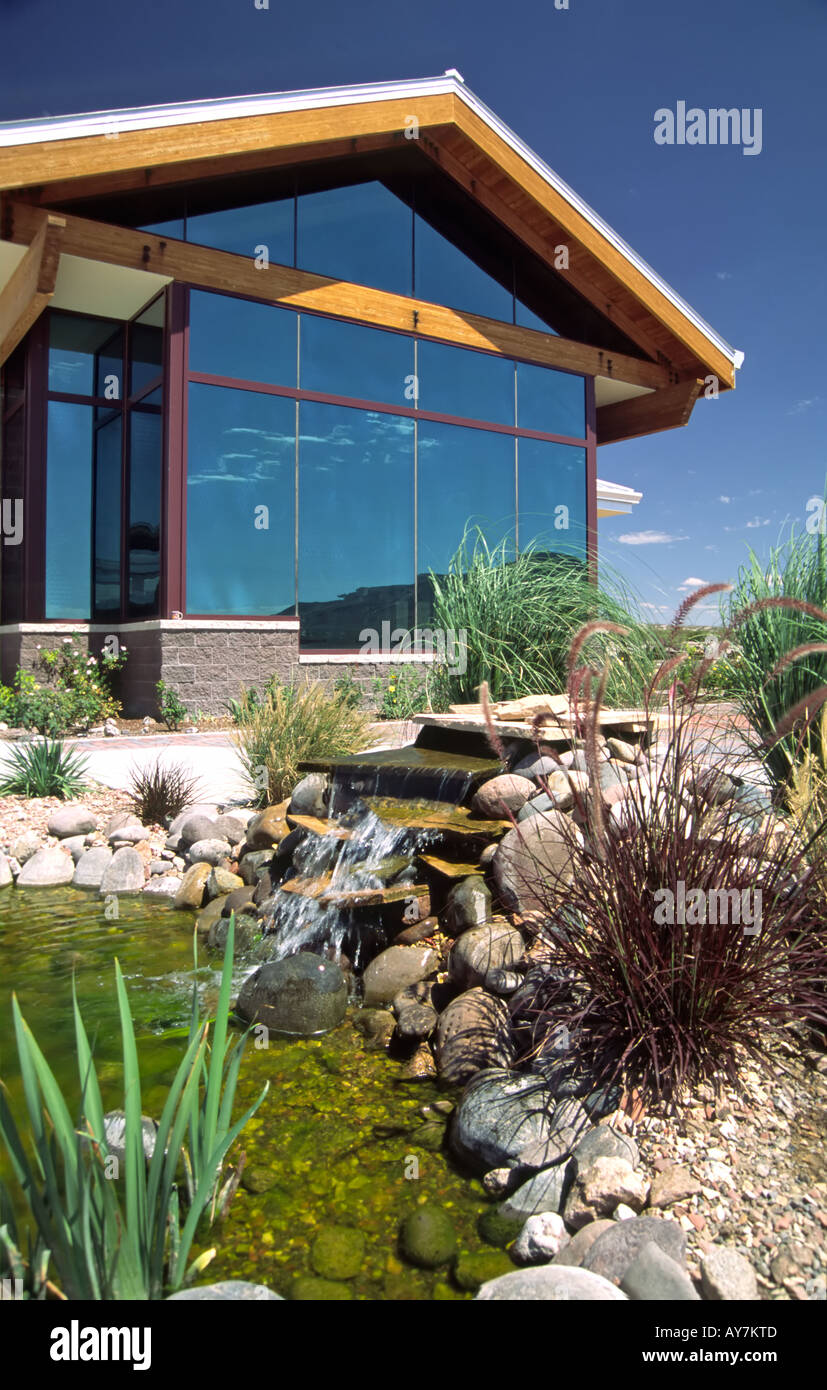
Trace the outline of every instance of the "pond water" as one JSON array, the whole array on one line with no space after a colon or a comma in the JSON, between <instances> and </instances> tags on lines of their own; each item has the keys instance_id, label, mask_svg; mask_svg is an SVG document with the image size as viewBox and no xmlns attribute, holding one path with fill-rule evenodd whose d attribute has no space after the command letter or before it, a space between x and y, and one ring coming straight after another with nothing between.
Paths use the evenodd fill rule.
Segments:
<instances>
[{"instance_id":1,"label":"pond water","mask_svg":"<svg viewBox=\"0 0 827 1390\"><path fill-rule=\"evenodd\" d=\"M454 1170L443 1152L433 1150L440 1131L423 1120L419 1108L447 1095L430 1082L400 1082L398 1065L382 1051L370 1051L352 1024L353 1008L338 1030L319 1040L270 1040L267 1050L248 1045L237 1094L237 1111L246 1107L269 1079L270 1091L242 1137L249 1187L238 1190L225 1220L212 1228L205 1243L219 1251L203 1278L251 1278L287 1296L296 1278L312 1275L311 1248L315 1235L327 1224L358 1227L367 1241L360 1275L338 1286L339 1296L367 1299L465 1298L445 1273L414 1270L398 1258L397 1239L400 1220L421 1201L437 1202L452 1216L461 1250L502 1258L476 1234L476 1221L488 1203L480 1183ZM159 1115L186 1036L193 979L197 980L203 1007L209 1009L217 997L220 960L200 950L197 974L193 971L192 917L169 906L124 896L118 900L118 920L107 920L101 899L77 890L9 890L0 895L0 1072L17 1115L24 1114L9 1000L15 990L25 1017L66 1093L78 1095L71 999L73 973L84 1019L94 1047L106 1107L122 1107L120 1034L114 988L114 961L117 956L126 978L139 1044L145 1113Z\"/></svg>"}]
</instances>

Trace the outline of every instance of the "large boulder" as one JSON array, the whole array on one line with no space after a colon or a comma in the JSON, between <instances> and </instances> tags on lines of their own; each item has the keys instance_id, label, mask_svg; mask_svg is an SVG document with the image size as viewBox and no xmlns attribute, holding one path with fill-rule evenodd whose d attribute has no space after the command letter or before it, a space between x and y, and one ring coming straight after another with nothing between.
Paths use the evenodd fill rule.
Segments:
<instances>
[{"instance_id":1,"label":"large boulder","mask_svg":"<svg viewBox=\"0 0 827 1390\"><path fill-rule=\"evenodd\" d=\"M197 841L190 845L187 854L191 864L206 863L214 866L219 864L230 857L230 845L226 840L219 838L210 838Z\"/></svg>"},{"instance_id":2,"label":"large boulder","mask_svg":"<svg viewBox=\"0 0 827 1390\"><path fill-rule=\"evenodd\" d=\"M582 838L574 825L561 811L551 810L543 814L534 816L506 833L497 848L492 865L494 877L501 900L507 909L524 912L552 910L562 899L568 886L573 881L576 847L582 843Z\"/></svg>"},{"instance_id":3,"label":"large boulder","mask_svg":"<svg viewBox=\"0 0 827 1390\"><path fill-rule=\"evenodd\" d=\"M99 891L101 895L124 893L142 892L145 884L144 863L139 853L133 848L127 846L117 850L104 870L101 880Z\"/></svg>"},{"instance_id":4,"label":"large boulder","mask_svg":"<svg viewBox=\"0 0 827 1390\"><path fill-rule=\"evenodd\" d=\"M282 1296L263 1285L241 1280L224 1280L208 1285L185 1289L168 1296L167 1301L284 1301Z\"/></svg>"},{"instance_id":5,"label":"large boulder","mask_svg":"<svg viewBox=\"0 0 827 1390\"><path fill-rule=\"evenodd\" d=\"M582 1260L582 1267L600 1275L614 1283L620 1284L629 1268L650 1241L655 1242L674 1262L685 1267L686 1237L677 1221L654 1217L638 1217L615 1222L596 1239Z\"/></svg>"},{"instance_id":6,"label":"large boulder","mask_svg":"<svg viewBox=\"0 0 827 1390\"><path fill-rule=\"evenodd\" d=\"M481 1173L497 1168L515 1166L521 1153L531 1141L546 1141L552 1134L554 1101L542 1078L497 1068L481 1072L468 1084L453 1115L449 1132L449 1144L455 1155Z\"/></svg>"},{"instance_id":7,"label":"large boulder","mask_svg":"<svg viewBox=\"0 0 827 1390\"><path fill-rule=\"evenodd\" d=\"M347 981L338 965L307 951L283 960L268 962L257 969L244 983L238 997L237 1010L249 1022L262 1024L275 1033L297 1036L318 1036L336 1027L344 1019L348 997Z\"/></svg>"},{"instance_id":8,"label":"large boulder","mask_svg":"<svg viewBox=\"0 0 827 1390\"><path fill-rule=\"evenodd\" d=\"M60 848L45 848L40 849L28 859L21 870L16 883L20 887L38 886L45 887L61 886L71 883L75 871L73 859Z\"/></svg>"},{"instance_id":9,"label":"large boulder","mask_svg":"<svg viewBox=\"0 0 827 1390\"><path fill-rule=\"evenodd\" d=\"M100 846L94 846L86 851L81 857L77 863L72 881L73 886L80 888L93 889L99 889L103 875L113 857L113 853L108 847Z\"/></svg>"},{"instance_id":10,"label":"large boulder","mask_svg":"<svg viewBox=\"0 0 827 1390\"><path fill-rule=\"evenodd\" d=\"M137 820L133 819L112 830L107 838L109 843L113 845L120 845L137 844L150 838L150 831Z\"/></svg>"},{"instance_id":11,"label":"large boulder","mask_svg":"<svg viewBox=\"0 0 827 1390\"><path fill-rule=\"evenodd\" d=\"M368 1008L389 1004L405 988L427 978L438 967L439 955L433 948L425 946L390 946L371 961L363 975L364 1006Z\"/></svg>"},{"instance_id":12,"label":"large boulder","mask_svg":"<svg viewBox=\"0 0 827 1390\"><path fill-rule=\"evenodd\" d=\"M625 1158L633 1168L637 1167L639 1160L639 1151L635 1140L608 1125L598 1125L581 1138L572 1153L579 1171L586 1169L597 1159L603 1157Z\"/></svg>"},{"instance_id":13,"label":"large boulder","mask_svg":"<svg viewBox=\"0 0 827 1390\"><path fill-rule=\"evenodd\" d=\"M509 1067L514 1059L514 1048L509 1025L508 1011L504 1003L479 987L465 992L452 1001L440 1015L436 1031L436 1053L439 1075L446 1084L462 1085L478 1072L495 1067Z\"/></svg>"},{"instance_id":14,"label":"large boulder","mask_svg":"<svg viewBox=\"0 0 827 1390\"><path fill-rule=\"evenodd\" d=\"M213 824L216 816L216 807L208 804L193 804L182 811L173 819L169 827L169 835L174 836L180 835L182 828L188 820L196 816L201 816ZM110 824L107 830L114 827Z\"/></svg>"},{"instance_id":15,"label":"large boulder","mask_svg":"<svg viewBox=\"0 0 827 1390\"><path fill-rule=\"evenodd\" d=\"M515 813L538 791L534 782L525 777L513 774L503 774L487 780L476 792L471 804L472 813L476 816L501 819L507 817L508 812Z\"/></svg>"},{"instance_id":16,"label":"large boulder","mask_svg":"<svg viewBox=\"0 0 827 1390\"><path fill-rule=\"evenodd\" d=\"M203 840L214 838L214 819L201 814L189 815L177 830L180 841L180 846L184 849L188 849L190 845ZM176 832L171 829L170 836L174 836Z\"/></svg>"},{"instance_id":17,"label":"large boulder","mask_svg":"<svg viewBox=\"0 0 827 1390\"><path fill-rule=\"evenodd\" d=\"M405 1218L400 1231L400 1248L403 1255L410 1263L423 1268L434 1269L446 1264L453 1258L457 1250L457 1239L450 1216L442 1207L429 1203L418 1207Z\"/></svg>"},{"instance_id":18,"label":"large boulder","mask_svg":"<svg viewBox=\"0 0 827 1390\"><path fill-rule=\"evenodd\" d=\"M230 845L235 846L244 841L247 821L232 814L223 814L214 821L213 832L214 836L228 841Z\"/></svg>"},{"instance_id":19,"label":"large boulder","mask_svg":"<svg viewBox=\"0 0 827 1390\"><path fill-rule=\"evenodd\" d=\"M525 950L523 939L519 931L506 922L495 922L467 930L456 941L449 955L449 974L452 981L466 989L482 984L492 970L511 970L522 960Z\"/></svg>"},{"instance_id":20,"label":"large boulder","mask_svg":"<svg viewBox=\"0 0 827 1390\"><path fill-rule=\"evenodd\" d=\"M212 867L204 862L193 865L185 874L175 900L175 907L180 908L199 909L204 905L207 882L212 871Z\"/></svg>"},{"instance_id":21,"label":"large boulder","mask_svg":"<svg viewBox=\"0 0 827 1390\"><path fill-rule=\"evenodd\" d=\"M183 880L176 874L164 874L151 877L142 890L144 894L160 898L174 899L177 895Z\"/></svg>"},{"instance_id":22,"label":"large boulder","mask_svg":"<svg viewBox=\"0 0 827 1390\"><path fill-rule=\"evenodd\" d=\"M503 1200L498 1209L502 1216L512 1219L526 1219L536 1214L552 1212L559 1213L563 1206L573 1174L573 1165L569 1162L555 1165L536 1173Z\"/></svg>"},{"instance_id":23,"label":"large boulder","mask_svg":"<svg viewBox=\"0 0 827 1390\"><path fill-rule=\"evenodd\" d=\"M313 772L306 775L293 789L289 805L290 813L307 815L322 819L328 819L329 780L324 773Z\"/></svg>"},{"instance_id":24,"label":"large boulder","mask_svg":"<svg viewBox=\"0 0 827 1390\"><path fill-rule=\"evenodd\" d=\"M467 930L484 924L489 921L492 915L492 902L491 893L484 880L480 875L471 875L454 884L447 896L440 918L440 925L447 936L458 937Z\"/></svg>"},{"instance_id":25,"label":"large boulder","mask_svg":"<svg viewBox=\"0 0 827 1390\"><path fill-rule=\"evenodd\" d=\"M626 1301L628 1296L604 1278L576 1267L548 1265L513 1271L483 1284L476 1296L476 1301Z\"/></svg>"},{"instance_id":26,"label":"large boulder","mask_svg":"<svg viewBox=\"0 0 827 1390\"><path fill-rule=\"evenodd\" d=\"M13 882L13 876L7 855L0 853L0 888L10 886Z\"/></svg>"},{"instance_id":27,"label":"large boulder","mask_svg":"<svg viewBox=\"0 0 827 1390\"><path fill-rule=\"evenodd\" d=\"M97 826L96 818L86 807L73 805L61 808L52 815L47 824L48 833L61 839L77 835L84 835L95 830Z\"/></svg>"},{"instance_id":28,"label":"large boulder","mask_svg":"<svg viewBox=\"0 0 827 1390\"><path fill-rule=\"evenodd\" d=\"M672 1259L654 1242L648 1242L629 1266L624 1275L621 1286L630 1299L637 1301L699 1301L699 1297L686 1270Z\"/></svg>"},{"instance_id":29,"label":"large boulder","mask_svg":"<svg viewBox=\"0 0 827 1390\"><path fill-rule=\"evenodd\" d=\"M253 816L247 824L244 838L251 851L262 851L271 850L273 846L280 843L289 834L289 827L285 819L286 805L282 804L269 806L259 813Z\"/></svg>"}]
</instances>

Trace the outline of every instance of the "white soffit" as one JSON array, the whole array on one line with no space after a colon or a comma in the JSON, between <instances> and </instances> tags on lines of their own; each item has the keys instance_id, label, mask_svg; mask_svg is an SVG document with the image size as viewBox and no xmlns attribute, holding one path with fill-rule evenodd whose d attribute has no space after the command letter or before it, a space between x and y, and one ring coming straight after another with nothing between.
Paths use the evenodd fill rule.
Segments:
<instances>
[{"instance_id":1,"label":"white soffit","mask_svg":"<svg viewBox=\"0 0 827 1390\"><path fill-rule=\"evenodd\" d=\"M144 271L88 260L71 255L61 255L55 291L50 307L125 320L137 313L150 299L171 282L171 278Z\"/></svg>"},{"instance_id":2,"label":"white soffit","mask_svg":"<svg viewBox=\"0 0 827 1390\"><path fill-rule=\"evenodd\" d=\"M611 378L603 377L595 377L595 400L597 408L651 393L651 388L631 384Z\"/></svg>"}]
</instances>

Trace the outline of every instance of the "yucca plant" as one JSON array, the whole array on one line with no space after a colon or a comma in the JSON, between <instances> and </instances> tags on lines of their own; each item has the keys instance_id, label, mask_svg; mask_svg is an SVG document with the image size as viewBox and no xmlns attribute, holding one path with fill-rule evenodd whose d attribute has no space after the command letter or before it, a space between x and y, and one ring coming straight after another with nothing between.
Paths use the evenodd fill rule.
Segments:
<instances>
[{"instance_id":1,"label":"yucca plant","mask_svg":"<svg viewBox=\"0 0 827 1390\"><path fill-rule=\"evenodd\" d=\"M5 766L0 777L0 796L18 795L32 798L55 797L66 800L81 795L86 789L84 778L88 769L88 761L73 750L65 750L62 741L43 741L19 743L10 748Z\"/></svg>"},{"instance_id":2,"label":"yucca plant","mask_svg":"<svg viewBox=\"0 0 827 1390\"><path fill-rule=\"evenodd\" d=\"M227 1152L263 1099L268 1087L234 1124L232 1109L246 1035L230 1040L228 1030L235 923L231 916L216 1015L210 1041L210 1022L200 1019L195 985L188 1045L174 1077L158 1126L152 1158L147 1165L143 1148L141 1082L132 1015L119 963L115 968L123 1052L124 1161L119 1166L107 1141L101 1092L89 1041L75 996L73 1001L79 1098L76 1120L37 1042L13 999L16 1042L29 1123L25 1136L19 1131L4 1091L0 1089L0 1135L43 1248L49 1251L59 1289L68 1299L158 1299L192 1279L215 1256L214 1248L188 1264L192 1244L202 1216L221 1207L220 1175ZM186 1172L187 1202L180 1202L177 1170L182 1162Z\"/></svg>"},{"instance_id":3,"label":"yucca plant","mask_svg":"<svg viewBox=\"0 0 827 1390\"><path fill-rule=\"evenodd\" d=\"M198 800L199 778L189 776L181 765L165 765L160 755L148 768L133 767L129 772L129 798L142 823L163 825L167 818L173 819L184 809Z\"/></svg>"},{"instance_id":4,"label":"yucca plant","mask_svg":"<svg viewBox=\"0 0 827 1390\"><path fill-rule=\"evenodd\" d=\"M369 720L350 703L347 692L328 692L320 682L308 682L302 685L285 686L270 682L262 704L250 712L236 736L238 757L261 805L277 803L289 794L300 779L299 763L309 760L332 758L354 752L365 746Z\"/></svg>"}]
</instances>

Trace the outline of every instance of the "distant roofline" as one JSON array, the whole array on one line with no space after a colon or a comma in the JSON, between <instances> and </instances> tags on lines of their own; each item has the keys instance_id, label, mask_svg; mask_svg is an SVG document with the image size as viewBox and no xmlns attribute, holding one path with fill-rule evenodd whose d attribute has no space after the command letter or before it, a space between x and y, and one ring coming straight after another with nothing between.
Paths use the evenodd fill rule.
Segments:
<instances>
[{"instance_id":1,"label":"distant roofline","mask_svg":"<svg viewBox=\"0 0 827 1390\"><path fill-rule=\"evenodd\" d=\"M744 362L744 353L732 347L615 232L591 207L473 93L454 68L439 77L351 85L239 97L231 97L73 115L31 119L0 125L0 148L131 131L185 125L208 120L223 120L374 101L452 94L461 100L547 183L589 222L609 243L679 310L738 370Z\"/></svg>"}]
</instances>

